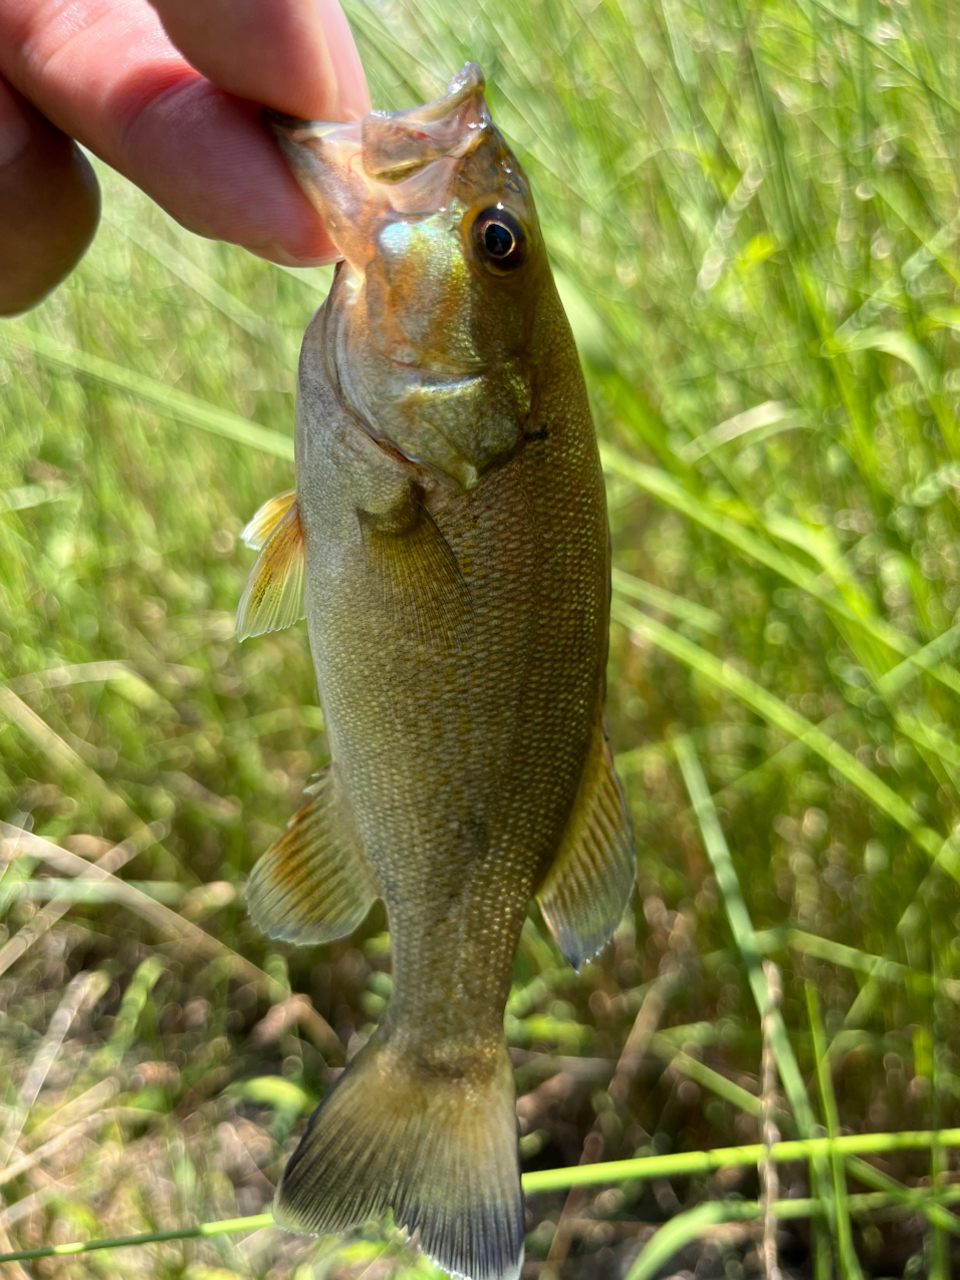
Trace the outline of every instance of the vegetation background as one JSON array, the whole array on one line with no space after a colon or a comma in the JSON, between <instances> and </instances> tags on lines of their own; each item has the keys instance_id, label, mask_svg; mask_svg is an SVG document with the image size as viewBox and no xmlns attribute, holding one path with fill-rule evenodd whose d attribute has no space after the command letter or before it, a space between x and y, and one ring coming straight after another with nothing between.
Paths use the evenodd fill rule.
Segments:
<instances>
[{"instance_id":1,"label":"vegetation background","mask_svg":"<svg viewBox=\"0 0 960 1280\"><path fill-rule=\"evenodd\" d=\"M655 1155L659 1173L529 1196L526 1277L717 1276L949 1276L958 1263L956 1138L899 1152L897 1134L960 1124L960 849L958 845L960 570L960 214L960 10L931 0L530 0L526 3L352 0L348 5L377 105L392 109L433 96L467 57L484 66L492 111L526 165L586 367L609 484L615 568L608 719L637 829L639 895L612 948L578 977L566 968L536 919L527 922L508 1014L526 1170ZM263 1212L295 1132L389 999L389 941L379 908L355 938L316 953L271 946L246 921L241 888L253 861L285 824L326 750L303 627L237 645L232 618L251 560L237 534L263 500L289 485L297 344L327 282L323 272L288 272L182 231L135 191L106 173L104 226L81 269L40 308L0 332L0 1252ZM5 1276L346 1279L434 1275L401 1241L376 1232L319 1243L264 1231L0 1266ZM779 1204L760 1222L758 1165L709 1153L759 1139L878 1134L873 1155L779 1162Z\"/></svg>"}]
</instances>

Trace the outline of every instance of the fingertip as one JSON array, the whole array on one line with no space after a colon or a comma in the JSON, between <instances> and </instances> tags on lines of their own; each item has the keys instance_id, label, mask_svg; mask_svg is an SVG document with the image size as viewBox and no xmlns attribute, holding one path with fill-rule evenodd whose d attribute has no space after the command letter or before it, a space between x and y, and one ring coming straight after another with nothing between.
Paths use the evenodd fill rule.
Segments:
<instances>
[{"instance_id":1,"label":"fingertip","mask_svg":"<svg viewBox=\"0 0 960 1280\"><path fill-rule=\"evenodd\" d=\"M294 252L282 244L273 242L259 246L248 246L256 255L278 265L294 269L307 269L328 266L340 259L341 255L324 234L316 238L319 243L303 247L300 252Z\"/></svg>"},{"instance_id":2,"label":"fingertip","mask_svg":"<svg viewBox=\"0 0 960 1280\"><path fill-rule=\"evenodd\" d=\"M203 0L151 0L171 41L194 68L220 88L232 94L302 118L333 120L360 118L369 111L369 98L364 73L349 24L337 0Z\"/></svg>"}]
</instances>

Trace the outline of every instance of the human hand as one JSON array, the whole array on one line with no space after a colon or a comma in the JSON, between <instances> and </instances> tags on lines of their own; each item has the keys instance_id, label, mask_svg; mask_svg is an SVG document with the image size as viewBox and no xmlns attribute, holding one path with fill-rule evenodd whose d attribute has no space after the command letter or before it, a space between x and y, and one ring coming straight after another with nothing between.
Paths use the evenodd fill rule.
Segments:
<instances>
[{"instance_id":1,"label":"human hand","mask_svg":"<svg viewBox=\"0 0 960 1280\"><path fill-rule=\"evenodd\" d=\"M72 139L78 141L133 181L187 228L199 234L240 244L264 258L296 266L334 260L336 252L260 119L260 104L307 119L357 119L369 110L366 83L350 30L336 0L152 0L34 0L0 0L0 314L13 314L35 304L72 269L92 239L99 212L99 193L92 169Z\"/></svg>"}]
</instances>

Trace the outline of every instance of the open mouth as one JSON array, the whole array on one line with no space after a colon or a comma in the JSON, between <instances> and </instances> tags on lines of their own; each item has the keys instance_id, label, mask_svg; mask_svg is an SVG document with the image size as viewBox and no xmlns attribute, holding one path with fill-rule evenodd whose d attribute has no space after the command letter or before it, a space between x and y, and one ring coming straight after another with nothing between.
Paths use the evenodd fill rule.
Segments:
<instances>
[{"instance_id":1,"label":"open mouth","mask_svg":"<svg viewBox=\"0 0 960 1280\"><path fill-rule=\"evenodd\" d=\"M492 126L483 94L485 80L476 64L467 64L451 81L446 95L430 103L392 114L372 112L360 122L332 123L306 121L271 111L264 113L308 197L319 211L337 247L351 264L360 268L368 255L363 246L374 217L389 211L403 215L434 212L445 204L462 160L479 145Z\"/></svg>"}]
</instances>

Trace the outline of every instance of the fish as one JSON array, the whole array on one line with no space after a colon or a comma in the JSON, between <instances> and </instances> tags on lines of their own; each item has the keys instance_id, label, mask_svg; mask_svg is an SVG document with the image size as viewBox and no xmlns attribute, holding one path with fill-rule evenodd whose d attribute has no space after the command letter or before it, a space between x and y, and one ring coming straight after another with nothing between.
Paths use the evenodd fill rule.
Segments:
<instances>
[{"instance_id":1,"label":"fish","mask_svg":"<svg viewBox=\"0 0 960 1280\"><path fill-rule=\"evenodd\" d=\"M379 1024L314 1113L279 1182L273 1214L278 1225L307 1234L334 1234L389 1214L443 1270L470 1280L515 1280L523 1262L524 1225L513 1079L502 1022L519 936L533 897L562 954L577 968L608 943L631 897L636 865L629 818L603 719L610 602L610 549L604 486L583 374L552 276L527 177L488 113L480 68L467 63L436 102L343 125L268 114L284 154L340 254L329 295L307 329L299 359L294 489L266 502L244 533L258 554L237 613L240 639L284 627L305 615L330 754L304 805L250 873L246 898L251 919L270 938L315 946L351 934L379 897L385 904L391 938L393 994Z\"/></svg>"}]
</instances>

